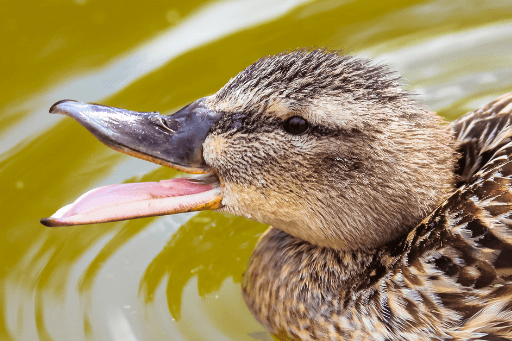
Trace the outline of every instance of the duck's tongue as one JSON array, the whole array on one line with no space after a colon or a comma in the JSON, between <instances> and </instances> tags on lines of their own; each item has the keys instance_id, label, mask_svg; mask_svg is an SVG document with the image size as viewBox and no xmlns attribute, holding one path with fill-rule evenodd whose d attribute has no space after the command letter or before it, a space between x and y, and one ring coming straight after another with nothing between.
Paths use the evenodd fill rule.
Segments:
<instances>
[{"instance_id":1,"label":"duck's tongue","mask_svg":"<svg viewBox=\"0 0 512 341\"><path fill-rule=\"evenodd\" d=\"M202 144L212 124L218 121L220 115L207 109L201 101L195 102L170 116L163 116L156 113L141 113L98 105L81 103L73 101L61 101L52 106L49 112L65 114L77 120L102 142L112 148L137 157L191 173L208 173L210 170L202 158ZM220 208L222 197L220 181L211 171L208 175L193 179L189 178L180 178L156 182L113 185L98 188L85 193L73 203L62 208L49 218L42 219L41 223L47 226L63 226L116 221L144 217Z\"/></svg>"},{"instance_id":2,"label":"duck's tongue","mask_svg":"<svg viewBox=\"0 0 512 341\"><path fill-rule=\"evenodd\" d=\"M215 209L221 207L222 192L219 186L212 184L202 184L186 178L164 180L157 182L120 184L106 186L94 189L84 194L73 203L60 209L50 217L41 220L42 224L53 227L107 222L162 215L209 209Z\"/></svg>"}]
</instances>

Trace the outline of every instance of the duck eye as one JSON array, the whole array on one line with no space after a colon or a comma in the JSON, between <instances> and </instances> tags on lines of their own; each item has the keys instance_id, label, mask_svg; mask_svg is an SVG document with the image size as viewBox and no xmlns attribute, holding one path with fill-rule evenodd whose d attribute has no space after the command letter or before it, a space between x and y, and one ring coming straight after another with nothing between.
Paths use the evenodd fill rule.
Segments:
<instances>
[{"instance_id":1,"label":"duck eye","mask_svg":"<svg viewBox=\"0 0 512 341\"><path fill-rule=\"evenodd\" d=\"M298 135L303 133L308 129L309 125L307 121L303 118L299 116L294 116L287 119L284 123L284 129L289 133L294 135Z\"/></svg>"}]
</instances>

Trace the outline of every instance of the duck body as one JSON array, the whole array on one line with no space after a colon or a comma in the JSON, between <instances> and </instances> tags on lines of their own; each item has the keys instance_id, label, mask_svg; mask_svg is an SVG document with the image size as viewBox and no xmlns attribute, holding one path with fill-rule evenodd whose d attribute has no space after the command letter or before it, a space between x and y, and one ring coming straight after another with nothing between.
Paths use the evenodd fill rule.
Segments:
<instances>
[{"instance_id":1,"label":"duck body","mask_svg":"<svg viewBox=\"0 0 512 341\"><path fill-rule=\"evenodd\" d=\"M457 188L450 197L405 236L380 248L367 251L343 251L325 247L318 247L272 227L261 237L243 279L243 294L248 307L259 321L282 340L512 340L512 172L510 157L512 150L512 94L507 94L482 108L466 115L451 124L451 128L458 141L461 154Z\"/></svg>"},{"instance_id":2,"label":"duck body","mask_svg":"<svg viewBox=\"0 0 512 341\"><path fill-rule=\"evenodd\" d=\"M148 183L113 185L90 191L42 222L49 227L103 222L208 209L226 212L273 225L260 239L244 275L242 286L244 299L253 315L273 334L283 340L512 340L512 125L512 92L449 124L414 101L388 69L366 60L324 50L299 50L263 58L236 75L215 94L195 101L169 117L154 112L140 113L105 106L67 101L57 102L49 111L74 117L104 144L124 153L201 176Z\"/></svg>"}]
</instances>

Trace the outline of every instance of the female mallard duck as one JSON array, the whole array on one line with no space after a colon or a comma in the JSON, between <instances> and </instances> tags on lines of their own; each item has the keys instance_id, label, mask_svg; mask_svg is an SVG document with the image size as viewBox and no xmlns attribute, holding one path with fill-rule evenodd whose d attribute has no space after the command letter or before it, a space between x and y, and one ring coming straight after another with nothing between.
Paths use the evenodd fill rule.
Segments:
<instances>
[{"instance_id":1,"label":"female mallard duck","mask_svg":"<svg viewBox=\"0 0 512 341\"><path fill-rule=\"evenodd\" d=\"M165 180L157 183L112 185L89 192L41 223L50 226L84 224L213 208L273 225L261 238L242 281L244 298L253 315L274 334L289 340L512 340L512 163L508 160L512 152L512 93L504 96L448 125L416 103L385 67L364 60L324 50L299 50L258 60L227 83L219 92L190 104L170 117L70 101L57 102L49 111L74 117L106 145L129 154L191 173L207 173L196 178Z\"/></svg>"}]
</instances>

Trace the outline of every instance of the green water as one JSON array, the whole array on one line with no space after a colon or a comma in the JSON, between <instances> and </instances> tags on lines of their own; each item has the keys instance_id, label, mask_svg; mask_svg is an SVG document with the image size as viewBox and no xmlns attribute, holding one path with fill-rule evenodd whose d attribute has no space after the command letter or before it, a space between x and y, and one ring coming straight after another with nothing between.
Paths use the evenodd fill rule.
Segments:
<instances>
[{"instance_id":1,"label":"green water","mask_svg":"<svg viewBox=\"0 0 512 341\"><path fill-rule=\"evenodd\" d=\"M228 2L214 1L158 1L129 3L118 0L63 0L23 2L2 1L0 26L2 43L0 89L0 183L3 192L0 201L3 223L0 233L0 340L272 340L268 333L251 317L242 300L239 285L247 260L265 226L245 219L209 212L205 212L98 225L53 229L40 226L39 219L51 214L87 190L105 184L166 179L179 174L174 171L110 151L71 119L46 114L52 103L67 98L139 110L169 113L200 97L212 94L236 73L260 57L296 47L327 46L386 62L402 74L406 85L429 107L451 120L501 94L512 90L512 1L352 1L280 1L244 0Z\"/></svg>"}]
</instances>

